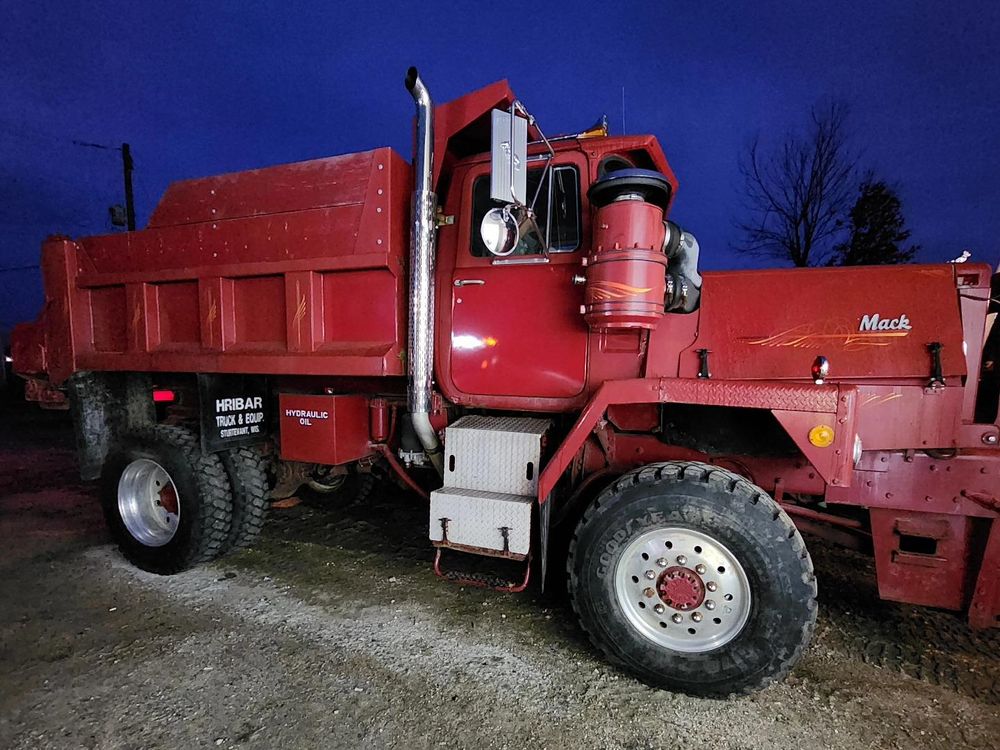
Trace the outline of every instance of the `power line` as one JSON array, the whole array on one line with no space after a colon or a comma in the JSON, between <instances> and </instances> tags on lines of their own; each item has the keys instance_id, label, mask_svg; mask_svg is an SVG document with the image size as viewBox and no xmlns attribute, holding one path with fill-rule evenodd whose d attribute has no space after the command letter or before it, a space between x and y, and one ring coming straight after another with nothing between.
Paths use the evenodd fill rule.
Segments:
<instances>
[{"instance_id":1,"label":"power line","mask_svg":"<svg viewBox=\"0 0 1000 750\"><path fill-rule=\"evenodd\" d=\"M122 147L114 147L96 143L82 141L73 139L71 142L76 145L104 150L121 151Z\"/></svg>"},{"instance_id":2,"label":"power line","mask_svg":"<svg viewBox=\"0 0 1000 750\"><path fill-rule=\"evenodd\" d=\"M0 131L7 135L27 139L42 139L64 144L67 143L80 146L110 151L122 151L121 147L108 145L50 134L19 122L4 119L0 119Z\"/></svg>"},{"instance_id":3,"label":"power line","mask_svg":"<svg viewBox=\"0 0 1000 750\"><path fill-rule=\"evenodd\" d=\"M40 264L34 264L30 265L16 266L4 268L0 268L0 273L16 272L23 271L34 270L40 268Z\"/></svg>"}]
</instances>

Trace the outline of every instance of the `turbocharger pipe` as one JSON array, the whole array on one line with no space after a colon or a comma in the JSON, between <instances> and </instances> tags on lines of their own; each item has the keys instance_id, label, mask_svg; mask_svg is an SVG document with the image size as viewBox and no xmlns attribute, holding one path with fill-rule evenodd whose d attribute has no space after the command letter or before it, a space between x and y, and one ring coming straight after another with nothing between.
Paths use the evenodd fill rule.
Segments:
<instances>
[{"instance_id":1,"label":"turbocharger pipe","mask_svg":"<svg viewBox=\"0 0 1000 750\"><path fill-rule=\"evenodd\" d=\"M408 407L415 432L429 459L439 474L443 476L443 462L439 440L430 420L434 359L434 273L436 250L436 196L433 190L433 102L415 67L410 67L404 84L415 101L417 124L413 163L414 188L412 209L410 279L409 292L409 343L408 347L409 379Z\"/></svg>"}]
</instances>

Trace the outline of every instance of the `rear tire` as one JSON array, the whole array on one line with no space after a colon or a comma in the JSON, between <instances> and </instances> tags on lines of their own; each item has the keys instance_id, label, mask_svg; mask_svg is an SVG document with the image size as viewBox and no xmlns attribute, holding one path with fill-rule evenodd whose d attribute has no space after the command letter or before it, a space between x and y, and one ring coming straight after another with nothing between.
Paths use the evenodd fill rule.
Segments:
<instances>
[{"instance_id":1,"label":"rear tire","mask_svg":"<svg viewBox=\"0 0 1000 750\"><path fill-rule=\"evenodd\" d=\"M232 522L233 505L230 484L222 464L216 455L202 453L197 435L180 426L157 425L150 428L124 434L104 464L101 479L101 502L108 528L123 555L140 569L163 575L175 574L219 556L228 541Z\"/></svg>"},{"instance_id":2,"label":"rear tire","mask_svg":"<svg viewBox=\"0 0 1000 750\"><path fill-rule=\"evenodd\" d=\"M268 495L269 489L265 462L259 451L252 447L240 447L222 451L218 454L227 475L232 489L233 513L231 526L225 552L241 549L251 546L259 537L265 522L270 500Z\"/></svg>"},{"instance_id":3,"label":"rear tire","mask_svg":"<svg viewBox=\"0 0 1000 750\"><path fill-rule=\"evenodd\" d=\"M713 698L752 692L784 677L802 654L811 637L816 621L816 585L812 563L803 541L791 520L764 491L729 471L695 462L664 462L629 472L601 493L585 511L571 543L568 565L570 599L584 629L608 659L650 685Z\"/></svg>"}]
</instances>

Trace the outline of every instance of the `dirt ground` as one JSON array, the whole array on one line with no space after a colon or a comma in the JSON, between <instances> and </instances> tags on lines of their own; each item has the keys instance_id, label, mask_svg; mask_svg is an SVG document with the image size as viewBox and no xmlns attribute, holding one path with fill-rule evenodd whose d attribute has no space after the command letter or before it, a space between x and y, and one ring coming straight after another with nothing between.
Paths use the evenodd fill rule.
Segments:
<instances>
[{"instance_id":1,"label":"dirt ground","mask_svg":"<svg viewBox=\"0 0 1000 750\"><path fill-rule=\"evenodd\" d=\"M811 542L820 582L821 608L815 642L789 680L752 697L725 701L702 700L650 689L602 663L577 630L563 598L533 590L517 596L464 588L435 579L425 535L426 510L396 490L382 490L366 503L316 498L273 516L258 547L180 576L160 578L130 568L107 542L93 486L79 483L70 432L63 417L0 404L0 748L286 748L336 747L577 748L1000 748L1000 633L975 634L952 614L877 601L869 561Z\"/></svg>"}]
</instances>

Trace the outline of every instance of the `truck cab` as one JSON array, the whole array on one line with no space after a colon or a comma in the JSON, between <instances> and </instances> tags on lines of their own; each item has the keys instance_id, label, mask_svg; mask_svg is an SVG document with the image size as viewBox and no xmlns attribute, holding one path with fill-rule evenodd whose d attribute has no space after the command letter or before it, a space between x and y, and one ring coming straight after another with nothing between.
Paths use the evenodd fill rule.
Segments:
<instances>
[{"instance_id":1,"label":"truck cab","mask_svg":"<svg viewBox=\"0 0 1000 750\"><path fill-rule=\"evenodd\" d=\"M604 379L639 376L642 367L641 336L636 332L592 333L579 310L585 298L581 277L592 242L592 219L588 190L593 182L610 170L634 166L658 170L677 183L655 138L649 136L575 139L554 143L551 159L542 142L528 148L527 182L529 196L538 192L537 223L550 234L548 249L534 234L522 239L508 257L491 256L479 233L485 213L495 205L489 194L491 166L489 152L469 157L455 164L442 210L449 223L439 228L437 281L439 321L436 368L444 394L453 402L489 408L564 411L580 406Z\"/></svg>"}]
</instances>

